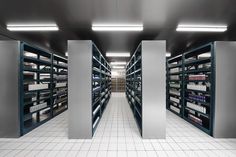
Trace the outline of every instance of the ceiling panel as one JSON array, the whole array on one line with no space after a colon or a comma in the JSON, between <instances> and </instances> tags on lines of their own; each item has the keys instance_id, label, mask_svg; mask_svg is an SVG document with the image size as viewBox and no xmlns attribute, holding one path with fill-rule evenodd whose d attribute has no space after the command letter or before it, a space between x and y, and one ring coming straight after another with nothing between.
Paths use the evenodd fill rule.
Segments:
<instances>
[{"instance_id":1,"label":"ceiling panel","mask_svg":"<svg viewBox=\"0 0 236 157\"><path fill-rule=\"evenodd\" d=\"M66 40L87 39L92 39L103 52L110 51L129 51L133 52L138 43L142 40L147 40L158 39L167 40L167 51L177 54L182 52L192 46L215 40L236 40L236 8L236 0L159 0L58 0L37 1L27 0L23 0L19 1L13 0L2 1L0 8L0 24L2 28L0 33L18 39L36 43L43 46L54 50L62 54L67 51ZM15 33L9 32L5 29L6 23L16 23L18 22L22 23L35 22L56 22L59 26L61 31L50 33ZM225 33L218 34L214 33L181 33L174 31L178 23L197 23L220 24L229 24L229 30ZM92 23L143 23L144 27L144 32L95 32L91 31L91 27Z\"/></svg>"}]
</instances>

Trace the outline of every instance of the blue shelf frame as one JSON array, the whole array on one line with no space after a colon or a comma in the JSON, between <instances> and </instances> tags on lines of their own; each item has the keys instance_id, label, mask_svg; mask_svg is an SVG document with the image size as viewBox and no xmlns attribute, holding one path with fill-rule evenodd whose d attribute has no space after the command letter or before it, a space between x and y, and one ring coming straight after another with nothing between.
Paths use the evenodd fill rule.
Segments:
<instances>
[{"instance_id":1,"label":"blue shelf frame","mask_svg":"<svg viewBox=\"0 0 236 157\"><path fill-rule=\"evenodd\" d=\"M133 113L133 115L137 124L139 131L142 137L142 83L142 44L140 43L136 49L130 60L127 64L126 69L126 86L125 91L127 100ZM141 88L141 90L139 90L135 87L133 86L140 86ZM138 77L136 76L141 77L141 80L136 78ZM134 100L134 102L131 101ZM133 91L133 95L132 93Z\"/></svg>"},{"instance_id":2,"label":"blue shelf frame","mask_svg":"<svg viewBox=\"0 0 236 157\"><path fill-rule=\"evenodd\" d=\"M95 44L93 42L92 47L92 67L91 74L92 90L91 88L92 94L92 112L91 110L92 118L92 134L93 136L99 123L105 110L110 98L111 94L111 69L110 65L106 60L105 58ZM96 111L96 114L93 114L93 113L97 108L100 104L99 111ZM96 121L96 120L99 116L99 120L97 123L95 127L93 127L93 126ZM98 84L95 86L96 82ZM100 87L97 89L95 88ZM95 67L96 69L93 68Z\"/></svg>"},{"instance_id":3,"label":"blue shelf frame","mask_svg":"<svg viewBox=\"0 0 236 157\"><path fill-rule=\"evenodd\" d=\"M41 49L37 47L24 42L20 42L20 48L19 46L20 51L19 60L19 95L19 115L20 123L19 121L20 129L20 136L26 134L52 118L56 116L53 112L53 89L54 91L53 83L54 79L53 78L53 66L54 59L53 56L56 55L46 50ZM31 91L25 91L24 86L25 81L26 82L36 82L37 84L45 82L49 85L48 89L37 90ZM47 103L47 107L45 107L33 112L30 112L29 108L35 103L40 104L40 102L42 103L46 102ZM24 76L24 72L30 72L35 76L37 76L37 78L30 79L26 79ZM37 68L38 69L28 68L30 67L25 67L25 62L27 63L34 64ZM24 51L35 54L37 58L25 56ZM40 79L40 74L48 74L49 78L47 79ZM42 119L40 119L40 111L45 110L43 109L47 109ZM49 69L45 70L40 69L40 65L43 65ZM40 93L43 94L47 94L46 98L40 98ZM28 116L31 115L36 113L36 118L30 117ZM40 57L46 57L47 61L42 60ZM30 97L31 101L25 101L25 98L29 99ZM36 96L36 100L32 100L31 98L34 97L35 96ZM26 106L28 111L26 112L25 113L25 108ZM57 115L63 112L65 110L61 111ZM64 59L66 59L63 57L59 57ZM63 74L66 75L68 74Z\"/></svg>"},{"instance_id":4,"label":"blue shelf frame","mask_svg":"<svg viewBox=\"0 0 236 157\"><path fill-rule=\"evenodd\" d=\"M214 42L211 42L206 44L199 47L193 49L182 54L181 58L182 62L181 64L182 70L182 79L178 81L180 81L182 85L182 93L181 97L182 103L182 113L178 114L172 111L174 113L181 117L190 123L203 131L208 134L212 136L213 134L213 127L214 117L215 105L214 107L215 101L215 61ZM199 103L203 106L208 107L208 114L200 113L198 114L204 115L202 116L207 115L209 119L209 128L205 128L205 127L199 124L198 124L190 119L185 115L185 110L189 110L189 109L186 105L186 101L190 101L194 102ZM177 59L181 55L168 59L166 64L167 66L166 70L167 82L167 100L166 98L167 105L167 109L170 110L168 106L169 106L170 102L169 97L171 95L169 92L170 87L168 85L171 81L169 78L170 75L169 70L172 68L180 67L178 63L176 66L168 66L169 62ZM186 87L189 82L195 83L202 82L209 82L210 84L210 91L206 91L190 90ZM202 102L189 99L185 96L187 92L192 92L206 94L206 96L210 96L210 102ZM183 79L190 74L197 74L200 73L210 73L210 79L194 81ZM206 59L198 59L191 61L186 61L187 58L191 57L195 57L206 52L210 52L210 57ZM189 66L193 66L202 64L206 64L204 63L208 63L210 64L210 68L202 68L195 70L187 70L186 68ZM198 111L191 109L190 110L195 111L195 115Z\"/></svg>"}]
</instances>

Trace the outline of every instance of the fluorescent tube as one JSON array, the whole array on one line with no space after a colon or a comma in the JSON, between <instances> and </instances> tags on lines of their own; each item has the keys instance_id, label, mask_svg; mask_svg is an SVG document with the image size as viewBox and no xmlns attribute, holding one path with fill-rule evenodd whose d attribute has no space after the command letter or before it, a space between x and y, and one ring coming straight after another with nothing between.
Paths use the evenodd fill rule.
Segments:
<instances>
[{"instance_id":1,"label":"fluorescent tube","mask_svg":"<svg viewBox=\"0 0 236 157\"><path fill-rule=\"evenodd\" d=\"M114 65L126 65L126 62L112 62L109 64Z\"/></svg>"},{"instance_id":2,"label":"fluorescent tube","mask_svg":"<svg viewBox=\"0 0 236 157\"><path fill-rule=\"evenodd\" d=\"M187 25L179 24L176 29L176 31L183 32L223 32L227 31L227 26L225 25Z\"/></svg>"},{"instance_id":3,"label":"fluorescent tube","mask_svg":"<svg viewBox=\"0 0 236 157\"><path fill-rule=\"evenodd\" d=\"M130 57L130 53L128 52L107 52L106 55L108 57Z\"/></svg>"},{"instance_id":4,"label":"fluorescent tube","mask_svg":"<svg viewBox=\"0 0 236 157\"><path fill-rule=\"evenodd\" d=\"M122 66L112 66L113 69L124 69L126 67Z\"/></svg>"},{"instance_id":5,"label":"fluorescent tube","mask_svg":"<svg viewBox=\"0 0 236 157\"><path fill-rule=\"evenodd\" d=\"M58 31L59 29L57 25L55 24L8 24L7 27L8 30L11 31Z\"/></svg>"},{"instance_id":6,"label":"fluorescent tube","mask_svg":"<svg viewBox=\"0 0 236 157\"><path fill-rule=\"evenodd\" d=\"M143 31L143 26L142 24L138 25L134 25L122 24L93 24L92 26L92 30L95 31Z\"/></svg>"}]
</instances>

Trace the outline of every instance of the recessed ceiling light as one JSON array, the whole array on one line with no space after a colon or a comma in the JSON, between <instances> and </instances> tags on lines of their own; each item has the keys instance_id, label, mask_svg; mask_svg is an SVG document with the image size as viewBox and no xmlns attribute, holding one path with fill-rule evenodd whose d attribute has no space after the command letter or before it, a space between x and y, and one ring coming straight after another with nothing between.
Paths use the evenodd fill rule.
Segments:
<instances>
[{"instance_id":1,"label":"recessed ceiling light","mask_svg":"<svg viewBox=\"0 0 236 157\"><path fill-rule=\"evenodd\" d=\"M59 29L57 25L55 24L7 24L7 29L10 31L58 31Z\"/></svg>"},{"instance_id":2,"label":"recessed ceiling light","mask_svg":"<svg viewBox=\"0 0 236 157\"><path fill-rule=\"evenodd\" d=\"M114 65L126 65L126 62L112 62L109 64Z\"/></svg>"},{"instance_id":3,"label":"recessed ceiling light","mask_svg":"<svg viewBox=\"0 0 236 157\"><path fill-rule=\"evenodd\" d=\"M171 53L169 52L167 52L166 55L166 57L171 57Z\"/></svg>"},{"instance_id":4,"label":"recessed ceiling light","mask_svg":"<svg viewBox=\"0 0 236 157\"><path fill-rule=\"evenodd\" d=\"M106 55L108 57L130 57L130 53L128 52L107 52Z\"/></svg>"},{"instance_id":5,"label":"recessed ceiling light","mask_svg":"<svg viewBox=\"0 0 236 157\"><path fill-rule=\"evenodd\" d=\"M92 24L92 30L95 31L143 31L143 25L141 24Z\"/></svg>"},{"instance_id":6,"label":"recessed ceiling light","mask_svg":"<svg viewBox=\"0 0 236 157\"><path fill-rule=\"evenodd\" d=\"M176 29L176 31L183 32L223 32L227 31L227 25L189 25L179 24Z\"/></svg>"},{"instance_id":7,"label":"recessed ceiling light","mask_svg":"<svg viewBox=\"0 0 236 157\"><path fill-rule=\"evenodd\" d=\"M112 66L113 69L124 69L126 67L122 66Z\"/></svg>"}]
</instances>

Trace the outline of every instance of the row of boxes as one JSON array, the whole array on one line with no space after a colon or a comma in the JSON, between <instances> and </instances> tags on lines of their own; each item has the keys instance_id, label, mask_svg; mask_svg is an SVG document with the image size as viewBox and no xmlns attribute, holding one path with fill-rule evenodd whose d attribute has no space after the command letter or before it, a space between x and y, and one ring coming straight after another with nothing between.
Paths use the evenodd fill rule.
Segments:
<instances>
[{"instance_id":1,"label":"row of boxes","mask_svg":"<svg viewBox=\"0 0 236 157\"><path fill-rule=\"evenodd\" d=\"M176 88L180 88L180 84L171 84L170 82L170 87Z\"/></svg>"},{"instance_id":2,"label":"row of boxes","mask_svg":"<svg viewBox=\"0 0 236 157\"><path fill-rule=\"evenodd\" d=\"M30 84L29 86L28 84L28 89L29 91L38 90L48 89L49 85L47 84Z\"/></svg>"},{"instance_id":3,"label":"row of boxes","mask_svg":"<svg viewBox=\"0 0 236 157\"><path fill-rule=\"evenodd\" d=\"M56 88L65 87L67 86L67 83L65 82L63 83L56 83Z\"/></svg>"},{"instance_id":4,"label":"row of boxes","mask_svg":"<svg viewBox=\"0 0 236 157\"><path fill-rule=\"evenodd\" d=\"M177 103L180 103L180 100L176 98L172 97L170 97L170 100Z\"/></svg>"},{"instance_id":5,"label":"row of boxes","mask_svg":"<svg viewBox=\"0 0 236 157\"><path fill-rule=\"evenodd\" d=\"M191 84L187 84L187 89L196 90L203 91L207 91L207 86L205 85L201 85Z\"/></svg>"},{"instance_id":6,"label":"row of boxes","mask_svg":"<svg viewBox=\"0 0 236 157\"><path fill-rule=\"evenodd\" d=\"M200 74L202 75L189 75L188 78L190 80L206 80L207 76L204 74Z\"/></svg>"},{"instance_id":7,"label":"row of boxes","mask_svg":"<svg viewBox=\"0 0 236 157\"><path fill-rule=\"evenodd\" d=\"M202 113L206 114L206 107L201 106L193 103L187 102L186 106L191 109L193 109Z\"/></svg>"},{"instance_id":8,"label":"row of boxes","mask_svg":"<svg viewBox=\"0 0 236 157\"><path fill-rule=\"evenodd\" d=\"M206 102L206 96L199 95L189 94L188 93L188 98L192 100L203 102Z\"/></svg>"},{"instance_id":9,"label":"row of boxes","mask_svg":"<svg viewBox=\"0 0 236 157\"><path fill-rule=\"evenodd\" d=\"M200 125L202 125L202 120L201 119L196 117L191 114L188 114L189 119L199 124Z\"/></svg>"},{"instance_id":10,"label":"row of boxes","mask_svg":"<svg viewBox=\"0 0 236 157\"><path fill-rule=\"evenodd\" d=\"M170 109L176 112L176 113L180 113L180 109L174 106L170 105Z\"/></svg>"},{"instance_id":11,"label":"row of boxes","mask_svg":"<svg viewBox=\"0 0 236 157\"><path fill-rule=\"evenodd\" d=\"M169 93L175 95L180 96L180 92L179 91L169 90Z\"/></svg>"},{"instance_id":12,"label":"row of boxes","mask_svg":"<svg viewBox=\"0 0 236 157\"><path fill-rule=\"evenodd\" d=\"M47 107L47 102L46 102L33 106L30 107L30 111L31 113L37 111L46 107Z\"/></svg>"}]
</instances>

